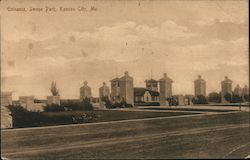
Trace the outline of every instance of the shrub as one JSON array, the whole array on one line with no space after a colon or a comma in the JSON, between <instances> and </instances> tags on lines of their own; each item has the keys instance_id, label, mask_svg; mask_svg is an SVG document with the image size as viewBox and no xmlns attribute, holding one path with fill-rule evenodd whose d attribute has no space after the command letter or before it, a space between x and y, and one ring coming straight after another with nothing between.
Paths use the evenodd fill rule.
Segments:
<instances>
[{"instance_id":1,"label":"shrub","mask_svg":"<svg viewBox=\"0 0 250 160\"><path fill-rule=\"evenodd\" d=\"M26 109L19 105L11 105L7 107L11 111L11 115L13 120L13 126L14 128L19 127L30 127L39 126L40 122L41 116L40 112L34 112L26 110Z\"/></svg>"},{"instance_id":2,"label":"shrub","mask_svg":"<svg viewBox=\"0 0 250 160\"><path fill-rule=\"evenodd\" d=\"M53 105L48 105L44 107L44 111L47 112L58 112L65 111L64 107L57 104L51 104Z\"/></svg>"},{"instance_id":3,"label":"shrub","mask_svg":"<svg viewBox=\"0 0 250 160\"><path fill-rule=\"evenodd\" d=\"M224 96L224 97L226 101L231 103L232 101L232 94L228 93L227 92Z\"/></svg>"},{"instance_id":4,"label":"shrub","mask_svg":"<svg viewBox=\"0 0 250 160\"><path fill-rule=\"evenodd\" d=\"M196 104L207 104L208 103L206 97L203 95L199 95L194 99L193 103Z\"/></svg>"},{"instance_id":5,"label":"shrub","mask_svg":"<svg viewBox=\"0 0 250 160\"><path fill-rule=\"evenodd\" d=\"M221 94L220 94L216 92L213 92L209 94L208 98L209 102L220 103L221 101Z\"/></svg>"},{"instance_id":6,"label":"shrub","mask_svg":"<svg viewBox=\"0 0 250 160\"><path fill-rule=\"evenodd\" d=\"M232 103L242 103L243 101L243 97L239 95L235 94L233 94L232 97Z\"/></svg>"},{"instance_id":7,"label":"shrub","mask_svg":"<svg viewBox=\"0 0 250 160\"><path fill-rule=\"evenodd\" d=\"M76 110L74 111L78 110L91 111L93 111L93 105L91 103L89 98L84 98L86 99L82 99L84 100L80 102L76 102L70 101L70 100L62 104L61 103L62 108L67 108L69 110Z\"/></svg>"}]
</instances>

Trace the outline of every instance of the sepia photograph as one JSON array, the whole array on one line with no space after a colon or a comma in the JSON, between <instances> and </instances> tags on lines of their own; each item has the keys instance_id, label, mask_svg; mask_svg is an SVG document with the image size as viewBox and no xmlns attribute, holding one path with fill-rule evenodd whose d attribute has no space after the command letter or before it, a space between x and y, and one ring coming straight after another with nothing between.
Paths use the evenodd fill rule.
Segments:
<instances>
[{"instance_id":1,"label":"sepia photograph","mask_svg":"<svg viewBox=\"0 0 250 160\"><path fill-rule=\"evenodd\" d=\"M0 0L0 9L1 93L1 160L69 160L92 159L229 159L235 158L250 159L250 119L249 86L249 0L244 0Z\"/></svg>"}]
</instances>

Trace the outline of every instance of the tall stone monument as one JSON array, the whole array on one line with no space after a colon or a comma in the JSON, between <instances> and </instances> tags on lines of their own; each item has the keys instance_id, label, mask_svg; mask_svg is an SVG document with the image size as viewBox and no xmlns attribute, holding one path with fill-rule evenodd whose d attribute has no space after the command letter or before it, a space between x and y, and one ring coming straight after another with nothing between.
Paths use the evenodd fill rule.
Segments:
<instances>
[{"instance_id":1,"label":"tall stone monument","mask_svg":"<svg viewBox=\"0 0 250 160\"><path fill-rule=\"evenodd\" d=\"M116 102L119 102L120 100L120 83L119 78L115 78L110 81L111 83L111 99Z\"/></svg>"},{"instance_id":2,"label":"tall stone monument","mask_svg":"<svg viewBox=\"0 0 250 160\"><path fill-rule=\"evenodd\" d=\"M232 94L232 85L233 81L231 80L226 76L225 75L225 80L221 82L221 102L223 103L227 103L227 102L224 96L227 94Z\"/></svg>"},{"instance_id":3,"label":"tall stone monument","mask_svg":"<svg viewBox=\"0 0 250 160\"><path fill-rule=\"evenodd\" d=\"M123 74L125 75L119 79L120 87L120 95L121 99L126 101L126 103L134 105L134 94L133 79L130 75L129 77L129 73L127 71Z\"/></svg>"},{"instance_id":4,"label":"tall stone monument","mask_svg":"<svg viewBox=\"0 0 250 160\"><path fill-rule=\"evenodd\" d=\"M91 99L91 89L88 85L88 82L86 81L84 81L84 87L83 85L80 89L80 99L81 101L85 99L86 98Z\"/></svg>"},{"instance_id":5,"label":"tall stone monument","mask_svg":"<svg viewBox=\"0 0 250 160\"><path fill-rule=\"evenodd\" d=\"M59 91L56 86L56 81L54 81L56 80L52 81L50 90L52 94L52 96L47 96L47 105L50 105L55 104L60 105L60 98Z\"/></svg>"},{"instance_id":6,"label":"tall stone monument","mask_svg":"<svg viewBox=\"0 0 250 160\"><path fill-rule=\"evenodd\" d=\"M206 96L206 81L203 79L202 78L200 74L198 77L199 78L195 80L194 83L195 97L199 96L200 95Z\"/></svg>"},{"instance_id":7,"label":"tall stone monument","mask_svg":"<svg viewBox=\"0 0 250 160\"><path fill-rule=\"evenodd\" d=\"M101 106L105 107L104 106L103 98L111 99L110 98L110 92L109 87L105 84L107 83L103 82L103 86L99 88L99 95L100 101L99 101Z\"/></svg>"},{"instance_id":8,"label":"tall stone monument","mask_svg":"<svg viewBox=\"0 0 250 160\"><path fill-rule=\"evenodd\" d=\"M168 75L165 73L164 72L163 76L164 77L159 80L160 88L160 106L161 104L163 106L168 105L167 98L171 97L172 95L172 86L173 80L166 76Z\"/></svg>"},{"instance_id":9,"label":"tall stone monument","mask_svg":"<svg viewBox=\"0 0 250 160\"><path fill-rule=\"evenodd\" d=\"M30 111L34 110L34 96L20 96L19 99L19 104L26 109Z\"/></svg>"}]
</instances>

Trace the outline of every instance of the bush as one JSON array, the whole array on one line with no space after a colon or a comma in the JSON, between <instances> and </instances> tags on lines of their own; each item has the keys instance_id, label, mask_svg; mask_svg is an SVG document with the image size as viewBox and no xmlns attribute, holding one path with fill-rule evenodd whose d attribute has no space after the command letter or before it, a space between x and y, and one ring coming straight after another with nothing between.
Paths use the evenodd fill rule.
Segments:
<instances>
[{"instance_id":1,"label":"bush","mask_svg":"<svg viewBox=\"0 0 250 160\"><path fill-rule=\"evenodd\" d=\"M243 97L239 95L235 94L233 94L232 97L232 103L242 103L243 101Z\"/></svg>"},{"instance_id":2,"label":"bush","mask_svg":"<svg viewBox=\"0 0 250 160\"><path fill-rule=\"evenodd\" d=\"M39 126L40 122L41 116L40 112L34 112L26 110L26 109L19 105L11 105L7 107L11 111L11 115L13 120L13 126L14 128L19 127L32 127Z\"/></svg>"},{"instance_id":3,"label":"bush","mask_svg":"<svg viewBox=\"0 0 250 160\"><path fill-rule=\"evenodd\" d=\"M243 96L245 101L249 102L250 96L249 94L244 94Z\"/></svg>"},{"instance_id":4,"label":"bush","mask_svg":"<svg viewBox=\"0 0 250 160\"><path fill-rule=\"evenodd\" d=\"M87 98L86 97L83 101L79 102L68 101L62 104L61 103L62 108L67 108L69 110L74 110L72 111L77 110L92 111L93 111L93 106L90 101L91 100Z\"/></svg>"},{"instance_id":5,"label":"bush","mask_svg":"<svg viewBox=\"0 0 250 160\"><path fill-rule=\"evenodd\" d=\"M112 104L111 101L110 101L108 96L105 96L100 99L103 101L106 108L112 108Z\"/></svg>"},{"instance_id":6,"label":"bush","mask_svg":"<svg viewBox=\"0 0 250 160\"><path fill-rule=\"evenodd\" d=\"M216 92L213 92L209 94L208 98L209 102L218 103L222 102L221 101L221 94L220 94Z\"/></svg>"},{"instance_id":7,"label":"bush","mask_svg":"<svg viewBox=\"0 0 250 160\"><path fill-rule=\"evenodd\" d=\"M224 97L226 101L231 103L232 101L232 94L228 93L227 92L224 96Z\"/></svg>"},{"instance_id":8,"label":"bush","mask_svg":"<svg viewBox=\"0 0 250 160\"><path fill-rule=\"evenodd\" d=\"M48 105L44 107L44 111L47 112L58 112L65 111L64 107L57 104L51 104L53 105Z\"/></svg>"},{"instance_id":9,"label":"bush","mask_svg":"<svg viewBox=\"0 0 250 160\"><path fill-rule=\"evenodd\" d=\"M195 98L194 99L193 103L196 104L208 104L206 97L203 95L199 95Z\"/></svg>"}]
</instances>

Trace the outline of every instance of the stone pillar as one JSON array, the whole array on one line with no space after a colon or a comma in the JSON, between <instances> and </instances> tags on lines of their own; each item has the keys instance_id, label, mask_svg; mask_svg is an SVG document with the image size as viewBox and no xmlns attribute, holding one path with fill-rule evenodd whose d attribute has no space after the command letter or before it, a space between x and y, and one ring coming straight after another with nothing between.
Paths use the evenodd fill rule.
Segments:
<instances>
[{"instance_id":1,"label":"stone pillar","mask_svg":"<svg viewBox=\"0 0 250 160\"><path fill-rule=\"evenodd\" d=\"M20 96L19 99L19 104L28 110L29 110L29 111L34 109L34 96Z\"/></svg>"},{"instance_id":2,"label":"stone pillar","mask_svg":"<svg viewBox=\"0 0 250 160\"><path fill-rule=\"evenodd\" d=\"M1 107L1 129L8 128L13 128L13 123L11 113L6 107L2 106Z\"/></svg>"},{"instance_id":3,"label":"stone pillar","mask_svg":"<svg viewBox=\"0 0 250 160\"><path fill-rule=\"evenodd\" d=\"M109 87L105 84L107 83L103 82L103 86L99 88L99 97L100 107L101 105L104 109L105 108L104 101L102 101L102 97L103 99L104 97L108 99L109 101L110 99L110 92Z\"/></svg>"},{"instance_id":4,"label":"stone pillar","mask_svg":"<svg viewBox=\"0 0 250 160\"><path fill-rule=\"evenodd\" d=\"M55 104L60 105L60 96L47 96L47 105L50 105Z\"/></svg>"},{"instance_id":5,"label":"stone pillar","mask_svg":"<svg viewBox=\"0 0 250 160\"><path fill-rule=\"evenodd\" d=\"M128 105L129 104L130 104L134 106L134 91L133 82L133 78L129 76L128 72L126 71L124 76L119 79L120 85L120 93L121 99L124 99Z\"/></svg>"},{"instance_id":6,"label":"stone pillar","mask_svg":"<svg viewBox=\"0 0 250 160\"><path fill-rule=\"evenodd\" d=\"M160 104L161 106L165 106L169 104L168 103L167 98L168 98L172 96L172 83L173 83L172 79L168 78L166 73L164 73L163 78L162 77L159 81L160 87Z\"/></svg>"}]
</instances>

